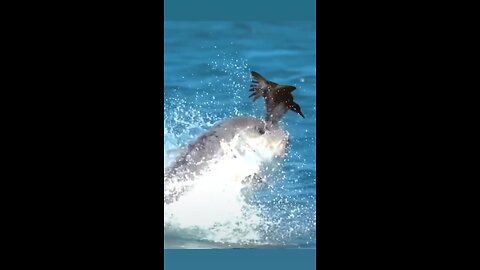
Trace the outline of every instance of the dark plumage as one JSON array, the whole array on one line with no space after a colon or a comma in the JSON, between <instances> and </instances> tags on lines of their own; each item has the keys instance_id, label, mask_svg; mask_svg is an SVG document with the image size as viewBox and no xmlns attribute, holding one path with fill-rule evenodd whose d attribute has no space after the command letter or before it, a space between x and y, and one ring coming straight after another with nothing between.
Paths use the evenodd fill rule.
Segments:
<instances>
[{"instance_id":1,"label":"dark plumage","mask_svg":"<svg viewBox=\"0 0 480 270\"><path fill-rule=\"evenodd\" d=\"M266 121L276 124L288 110L291 110L298 113L304 118L304 116L299 105L293 101L293 96L291 93L297 88L294 86L277 84L277 83L268 80L258 73L252 70L251 74L253 78L250 91L254 92L248 97L253 97L253 102L257 100L260 97L264 97L266 108Z\"/></svg>"}]
</instances>

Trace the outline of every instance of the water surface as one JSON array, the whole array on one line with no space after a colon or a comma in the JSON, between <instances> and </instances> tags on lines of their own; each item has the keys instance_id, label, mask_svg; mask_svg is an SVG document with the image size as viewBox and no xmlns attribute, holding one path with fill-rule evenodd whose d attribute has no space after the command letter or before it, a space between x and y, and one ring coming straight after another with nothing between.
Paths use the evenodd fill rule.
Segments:
<instances>
[{"instance_id":1,"label":"water surface","mask_svg":"<svg viewBox=\"0 0 480 270\"><path fill-rule=\"evenodd\" d=\"M190 22L166 21L165 25L164 48L165 59L164 110L164 126L165 168L172 159L166 152L186 144L220 120L241 115L263 117L265 111L263 100L252 103L249 97L250 71L255 70L270 80L283 84L295 85L297 89L293 93L296 101L301 107L306 119L293 112L287 113L282 122L284 127L290 134L290 142L288 154L278 168L269 174L267 184L248 194L242 201L234 200L222 202L209 200L214 194L204 193L204 205L190 208L191 212L164 227L166 248L316 248L316 97L315 26L313 22ZM195 224L195 215L203 215L202 224ZM234 215L236 211L241 211L243 216ZM215 222L215 217L223 221ZM217 215L225 215L223 219Z\"/></svg>"}]
</instances>

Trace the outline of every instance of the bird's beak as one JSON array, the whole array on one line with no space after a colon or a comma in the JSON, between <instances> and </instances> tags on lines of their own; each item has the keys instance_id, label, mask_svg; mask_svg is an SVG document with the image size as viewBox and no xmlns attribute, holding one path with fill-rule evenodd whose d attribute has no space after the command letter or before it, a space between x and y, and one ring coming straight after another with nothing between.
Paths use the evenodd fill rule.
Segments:
<instances>
[{"instance_id":1,"label":"bird's beak","mask_svg":"<svg viewBox=\"0 0 480 270\"><path fill-rule=\"evenodd\" d=\"M299 113L304 119L305 117L301 111Z\"/></svg>"}]
</instances>

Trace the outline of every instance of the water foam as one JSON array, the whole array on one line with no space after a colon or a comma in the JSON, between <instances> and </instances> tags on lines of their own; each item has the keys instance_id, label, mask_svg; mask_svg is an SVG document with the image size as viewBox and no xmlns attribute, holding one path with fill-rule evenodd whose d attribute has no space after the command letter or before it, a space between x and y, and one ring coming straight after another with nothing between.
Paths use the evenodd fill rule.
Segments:
<instances>
[{"instance_id":1,"label":"water foam","mask_svg":"<svg viewBox=\"0 0 480 270\"><path fill-rule=\"evenodd\" d=\"M211 161L208 170L204 171L192 181L180 181L169 184L169 188L179 190L184 185L188 185L188 191L173 203L165 204L164 213L166 233L175 233L201 240L205 240L225 244L260 244L265 242L260 230L268 223L262 217L261 209L248 204L248 193L256 188L255 181L243 181L249 176L261 173L263 163L272 158L264 155L255 155L253 151L245 151L241 154L235 149L238 145L238 140L235 139L222 145L225 154L215 160Z\"/></svg>"}]
</instances>

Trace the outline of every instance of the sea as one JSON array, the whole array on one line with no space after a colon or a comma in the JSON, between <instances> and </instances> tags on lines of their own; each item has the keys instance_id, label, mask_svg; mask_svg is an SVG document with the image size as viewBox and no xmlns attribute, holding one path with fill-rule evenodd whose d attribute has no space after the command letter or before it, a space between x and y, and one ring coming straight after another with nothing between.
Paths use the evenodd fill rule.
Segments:
<instances>
[{"instance_id":1,"label":"sea","mask_svg":"<svg viewBox=\"0 0 480 270\"><path fill-rule=\"evenodd\" d=\"M220 121L239 116L251 116L263 118L266 113L262 98L253 103L249 97L250 73L253 69L272 82L297 86L293 94L296 103L300 105L305 118L289 110L280 123L290 136L287 155L269 171L261 185L247 189L222 178L220 174L209 182L205 181L178 203L164 206L164 248L210 249L215 248L316 248L316 91L316 22L292 22L279 20L274 22L262 21L231 22L227 21L165 21L164 28L164 159L164 170L172 163L180 149Z\"/></svg>"}]
</instances>

